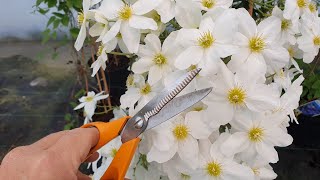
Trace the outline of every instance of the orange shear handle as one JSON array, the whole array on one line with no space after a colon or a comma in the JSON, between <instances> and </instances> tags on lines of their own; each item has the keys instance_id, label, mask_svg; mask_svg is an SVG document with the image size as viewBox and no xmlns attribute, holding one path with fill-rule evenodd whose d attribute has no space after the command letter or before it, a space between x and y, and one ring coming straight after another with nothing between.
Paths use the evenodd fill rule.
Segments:
<instances>
[{"instance_id":1,"label":"orange shear handle","mask_svg":"<svg viewBox=\"0 0 320 180\"><path fill-rule=\"evenodd\" d=\"M127 170L134 155L137 147L140 141L140 138L135 138L121 145L120 149L119 149L109 167L102 177L101 180L124 180ZM94 127L98 129L99 133L99 140L96 146L91 149L89 156L95 152L113 139L117 137L127 121L131 117L126 116L119 119L108 123L102 122L95 122L83 125L81 128L87 128Z\"/></svg>"}]
</instances>

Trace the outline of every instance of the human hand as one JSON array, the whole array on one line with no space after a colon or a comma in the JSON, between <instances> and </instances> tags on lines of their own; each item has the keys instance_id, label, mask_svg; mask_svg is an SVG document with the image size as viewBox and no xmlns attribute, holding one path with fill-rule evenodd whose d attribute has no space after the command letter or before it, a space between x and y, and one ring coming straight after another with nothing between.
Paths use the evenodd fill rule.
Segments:
<instances>
[{"instance_id":1,"label":"human hand","mask_svg":"<svg viewBox=\"0 0 320 180\"><path fill-rule=\"evenodd\" d=\"M9 152L4 158L0 167L0 179L43 179L48 180L55 179L90 179L89 177L81 173L78 169L81 163L85 161L88 162L92 162L98 158L98 154L95 153L87 159L86 158L91 148L97 144L99 137L99 131L95 128L79 128L69 131L63 131L51 134L30 145L18 147Z\"/></svg>"}]
</instances>

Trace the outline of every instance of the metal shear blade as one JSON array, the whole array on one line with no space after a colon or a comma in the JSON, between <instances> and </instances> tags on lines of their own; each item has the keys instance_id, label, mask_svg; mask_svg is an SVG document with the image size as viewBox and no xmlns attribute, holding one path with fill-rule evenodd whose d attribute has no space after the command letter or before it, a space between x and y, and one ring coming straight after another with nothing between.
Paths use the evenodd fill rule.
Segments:
<instances>
[{"instance_id":1,"label":"metal shear blade","mask_svg":"<svg viewBox=\"0 0 320 180\"><path fill-rule=\"evenodd\" d=\"M182 96L175 98L196 76L201 70L200 68L191 71L186 74L180 78L172 84L163 90L160 94L155 97L140 110L136 115L129 119L121 132L121 137L122 143L129 141L137 137L146 130L150 129L164 122L188 108L201 100L211 92L212 88L208 88L192 92Z\"/></svg>"}]
</instances>

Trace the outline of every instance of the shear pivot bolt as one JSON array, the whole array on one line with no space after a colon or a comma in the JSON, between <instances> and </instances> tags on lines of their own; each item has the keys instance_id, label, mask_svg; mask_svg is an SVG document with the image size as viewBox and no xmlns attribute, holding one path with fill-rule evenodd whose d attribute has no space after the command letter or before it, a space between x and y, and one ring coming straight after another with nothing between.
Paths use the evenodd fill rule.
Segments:
<instances>
[{"instance_id":1,"label":"shear pivot bolt","mask_svg":"<svg viewBox=\"0 0 320 180\"><path fill-rule=\"evenodd\" d=\"M144 124L144 120L142 118L138 117L136 120L134 127L137 129L141 129L142 128Z\"/></svg>"}]
</instances>

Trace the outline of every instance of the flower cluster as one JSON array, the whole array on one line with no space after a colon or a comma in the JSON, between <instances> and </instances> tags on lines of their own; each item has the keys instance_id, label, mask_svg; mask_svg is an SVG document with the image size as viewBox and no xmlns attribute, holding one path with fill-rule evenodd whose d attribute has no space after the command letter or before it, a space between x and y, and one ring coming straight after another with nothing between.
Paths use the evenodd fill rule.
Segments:
<instances>
[{"instance_id":1,"label":"flower cluster","mask_svg":"<svg viewBox=\"0 0 320 180\"><path fill-rule=\"evenodd\" d=\"M309 0L286 0L284 10L275 7L268 17L257 23L244 8L237 9L231 8L233 1L227 0L83 0L83 12L79 14L80 33L74 47L79 50L82 46L88 29L89 35L96 38L100 45L96 62L92 66L94 75L100 67L105 68L109 52L121 50L123 53L136 55L131 68L133 73L127 78L127 90L120 100L121 104L120 109L114 111L116 117L126 114L133 115L159 92L164 87L181 75L197 67L202 68L201 72L183 92L186 93L212 86L214 90L202 101L184 112L159 126L144 133L135 158L131 164L127 176L132 179L158 180L167 178L171 180L228 179L246 180L275 179L277 175L268 163L276 163L279 159L275 147L284 147L290 145L293 140L286 130L290 121L298 122L293 111L298 107L304 79L296 59L309 64L319 52L320 42L320 21L316 4ZM94 178L99 179L119 148L119 138L99 150L103 160L102 166L94 168ZM87 108L87 114L91 116L92 108Z\"/></svg>"}]
</instances>

